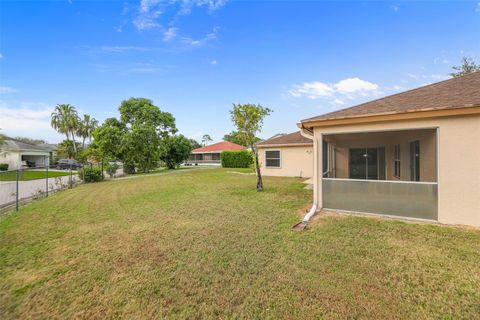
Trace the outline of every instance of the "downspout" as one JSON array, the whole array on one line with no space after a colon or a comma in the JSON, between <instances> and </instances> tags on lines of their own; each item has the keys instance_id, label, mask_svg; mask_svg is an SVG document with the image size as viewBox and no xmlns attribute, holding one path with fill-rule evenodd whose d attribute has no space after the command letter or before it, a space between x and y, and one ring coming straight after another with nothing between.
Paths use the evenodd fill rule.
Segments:
<instances>
[{"instance_id":1,"label":"downspout","mask_svg":"<svg viewBox=\"0 0 480 320\"><path fill-rule=\"evenodd\" d=\"M315 214L317 210L318 206L316 201L314 200L310 209L308 212L301 221L293 226L292 229L296 231L301 231L305 229L307 225L310 220ZM302 124L299 124L300 130L301 135L305 137L314 141L313 129L309 128L305 128Z\"/></svg>"}]
</instances>

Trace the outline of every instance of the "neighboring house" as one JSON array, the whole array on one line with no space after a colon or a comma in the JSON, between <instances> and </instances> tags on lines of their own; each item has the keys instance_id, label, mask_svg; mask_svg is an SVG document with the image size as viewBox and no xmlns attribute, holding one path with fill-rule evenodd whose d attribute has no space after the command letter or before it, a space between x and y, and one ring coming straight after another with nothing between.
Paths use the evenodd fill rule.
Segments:
<instances>
[{"instance_id":1,"label":"neighboring house","mask_svg":"<svg viewBox=\"0 0 480 320\"><path fill-rule=\"evenodd\" d=\"M41 167L49 164L49 158L51 155L51 149L41 146L27 143L11 139L6 139L2 145L0 145L0 163L7 163L9 166L9 170L21 169L22 165L22 161L30 167Z\"/></svg>"},{"instance_id":2,"label":"neighboring house","mask_svg":"<svg viewBox=\"0 0 480 320\"><path fill-rule=\"evenodd\" d=\"M57 144L43 143L38 145L40 147L41 147L50 151L50 162L53 163L54 161L58 156L58 146Z\"/></svg>"},{"instance_id":3,"label":"neighboring house","mask_svg":"<svg viewBox=\"0 0 480 320\"><path fill-rule=\"evenodd\" d=\"M262 174L266 176L310 177L313 177L313 143L312 139L305 137L298 131L290 134L279 134L256 144Z\"/></svg>"},{"instance_id":4,"label":"neighboring house","mask_svg":"<svg viewBox=\"0 0 480 320\"><path fill-rule=\"evenodd\" d=\"M186 164L194 165L203 164L221 164L220 156L221 152L226 151L238 151L245 150L245 147L231 142L226 141L222 141L217 143L199 148L192 150L189 160L187 160Z\"/></svg>"},{"instance_id":5,"label":"neighboring house","mask_svg":"<svg viewBox=\"0 0 480 320\"><path fill-rule=\"evenodd\" d=\"M447 80L301 121L300 126L303 134L312 136L314 153L314 201L318 208L380 214L437 221L443 223L480 226L480 71L467 75Z\"/></svg>"}]
</instances>

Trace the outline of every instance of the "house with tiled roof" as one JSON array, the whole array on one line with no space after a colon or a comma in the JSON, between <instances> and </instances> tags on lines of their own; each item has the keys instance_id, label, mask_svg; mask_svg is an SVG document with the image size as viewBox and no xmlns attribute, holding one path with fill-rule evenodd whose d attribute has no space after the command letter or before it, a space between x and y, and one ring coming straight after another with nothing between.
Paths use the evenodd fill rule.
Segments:
<instances>
[{"instance_id":1,"label":"house with tiled roof","mask_svg":"<svg viewBox=\"0 0 480 320\"><path fill-rule=\"evenodd\" d=\"M238 151L245 150L245 147L228 141L223 141L192 150L190 157L186 164L189 165L207 164L214 165L221 165L220 153L224 151Z\"/></svg>"},{"instance_id":2,"label":"house with tiled roof","mask_svg":"<svg viewBox=\"0 0 480 320\"><path fill-rule=\"evenodd\" d=\"M300 131L288 134L278 134L266 140L264 140L256 144L262 174L266 176L308 177L309 179L313 174L313 142L311 138L302 135Z\"/></svg>"},{"instance_id":3,"label":"house with tiled roof","mask_svg":"<svg viewBox=\"0 0 480 320\"><path fill-rule=\"evenodd\" d=\"M324 209L359 213L376 214L444 223L480 226L480 71L378 99L341 110L303 120L298 124L303 136L311 137L313 145L313 181L314 189L312 210L305 218L305 222L317 211Z\"/></svg>"}]
</instances>

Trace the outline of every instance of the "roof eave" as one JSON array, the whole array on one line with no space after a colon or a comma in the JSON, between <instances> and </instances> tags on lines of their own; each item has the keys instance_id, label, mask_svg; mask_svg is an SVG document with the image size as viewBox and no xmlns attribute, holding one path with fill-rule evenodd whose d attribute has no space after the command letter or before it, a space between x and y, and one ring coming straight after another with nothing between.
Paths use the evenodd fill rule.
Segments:
<instances>
[{"instance_id":1,"label":"roof eave","mask_svg":"<svg viewBox=\"0 0 480 320\"><path fill-rule=\"evenodd\" d=\"M293 143L277 144L273 144L257 145L258 148L262 148L277 147L297 147L306 146L313 146L313 142L309 143Z\"/></svg>"}]
</instances>

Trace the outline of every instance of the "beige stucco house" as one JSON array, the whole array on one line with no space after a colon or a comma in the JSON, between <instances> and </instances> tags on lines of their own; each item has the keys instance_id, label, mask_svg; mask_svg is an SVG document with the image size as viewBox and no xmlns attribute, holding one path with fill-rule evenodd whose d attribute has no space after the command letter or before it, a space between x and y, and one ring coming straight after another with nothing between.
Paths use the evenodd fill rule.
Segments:
<instances>
[{"instance_id":1,"label":"beige stucco house","mask_svg":"<svg viewBox=\"0 0 480 320\"><path fill-rule=\"evenodd\" d=\"M309 178L313 176L313 143L312 139L304 136L298 131L290 134L280 134L256 144L258 151L259 160L262 174L266 176L306 177Z\"/></svg>"},{"instance_id":2,"label":"beige stucco house","mask_svg":"<svg viewBox=\"0 0 480 320\"><path fill-rule=\"evenodd\" d=\"M35 145L12 139L6 139L0 147L0 163L5 163L9 165L9 170L16 170L27 166L30 167L43 167L49 164L52 157L52 153L57 151L51 147Z\"/></svg>"},{"instance_id":3,"label":"beige stucco house","mask_svg":"<svg viewBox=\"0 0 480 320\"><path fill-rule=\"evenodd\" d=\"M465 76L454 78L323 115L303 120L299 125L302 134L313 138L313 158L314 210L327 209L365 213L369 213L435 221L442 223L480 226L480 71Z\"/></svg>"}]
</instances>

